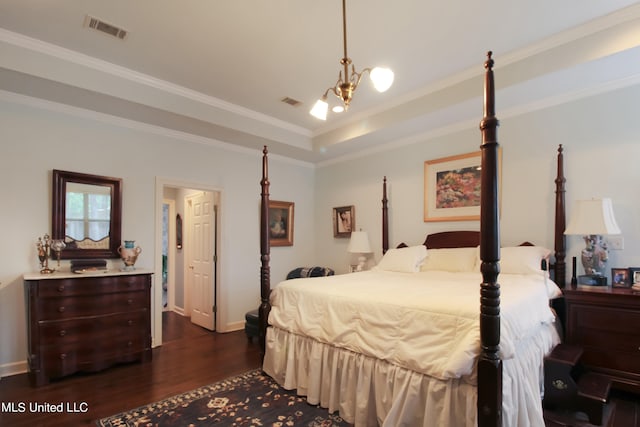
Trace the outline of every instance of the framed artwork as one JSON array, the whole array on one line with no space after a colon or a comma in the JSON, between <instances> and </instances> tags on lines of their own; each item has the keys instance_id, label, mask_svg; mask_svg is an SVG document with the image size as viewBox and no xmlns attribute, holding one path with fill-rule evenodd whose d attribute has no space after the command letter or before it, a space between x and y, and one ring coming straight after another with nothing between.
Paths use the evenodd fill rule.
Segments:
<instances>
[{"instance_id":1,"label":"framed artwork","mask_svg":"<svg viewBox=\"0 0 640 427\"><path fill-rule=\"evenodd\" d=\"M629 282L631 285L635 285L640 284L640 267L630 267L629 270Z\"/></svg>"},{"instance_id":2,"label":"framed artwork","mask_svg":"<svg viewBox=\"0 0 640 427\"><path fill-rule=\"evenodd\" d=\"M337 237L341 238L345 237L347 238L351 236L351 232L355 227L355 210L354 206L345 206L333 208L333 221L334 237Z\"/></svg>"},{"instance_id":3,"label":"framed artwork","mask_svg":"<svg viewBox=\"0 0 640 427\"><path fill-rule=\"evenodd\" d=\"M481 151L426 161L424 163L424 222L441 221L467 221L480 219L481 167ZM500 182L501 178L501 148L498 152L499 200L501 200Z\"/></svg>"},{"instance_id":4,"label":"framed artwork","mask_svg":"<svg viewBox=\"0 0 640 427\"><path fill-rule=\"evenodd\" d=\"M269 201L269 239L271 246L293 246L294 217L294 202L274 201Z\"/></svg>"},{"instance_id":5,"label":"framed artwork","mask_svg":"<svg viewBox=\"0 0 640 427\"><path fill-rule=\"evenodd\" d=\"M629 268L611 268L612 280L612 287L629 287L631 286L629 274Z\"/></svg>"},{"instance_id":6,"label":"framed artwork","mask_svg":"<svg viewBox=\"0 0 640 427\"><path fill-rule=\"evenodd\" d=\"M182 227L182 219L179 213L176 216L176 248L179 250L183 249L182 248L182 244L183 240L182 235L183 232Z\"/></svg>"}]
</instances>

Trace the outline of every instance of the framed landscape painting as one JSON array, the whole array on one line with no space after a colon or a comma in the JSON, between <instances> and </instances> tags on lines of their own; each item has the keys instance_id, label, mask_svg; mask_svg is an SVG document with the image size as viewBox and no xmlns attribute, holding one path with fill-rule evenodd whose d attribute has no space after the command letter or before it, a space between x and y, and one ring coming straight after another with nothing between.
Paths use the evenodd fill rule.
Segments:
<instances>
[{"instance_id":1,"label":"framed landscape painting","mask_svg":"<svg viewBox=\"0 0 640 427\"><path fill-rule=\"evenodd\" d=\"M441 221L471 221L480 219L481 169L481 152L470 153L441 158L424 162L424 222ZM498 153L498 173L500 182L501 170L501 149Z\"/></svg>"}]
</instances>

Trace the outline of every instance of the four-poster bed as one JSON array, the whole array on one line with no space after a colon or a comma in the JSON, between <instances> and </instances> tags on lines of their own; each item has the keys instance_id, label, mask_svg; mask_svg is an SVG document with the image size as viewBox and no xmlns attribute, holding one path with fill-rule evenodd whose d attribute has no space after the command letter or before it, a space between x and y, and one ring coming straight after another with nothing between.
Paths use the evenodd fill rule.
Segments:
<instances>
[{"instance_id":1,"label":"four-poster bed","mask_svg":"<svg viewBox=\"0 0 640 427\"><path fill-rule=\"evenodd\" d=\"M272 292L270 282L268 220L269 185L267 151L265 146L261 187L261 272L260 341L264 371L287 389L295 388L310 401L340 412L345 419L358 425L461 425L475 422L479 426L524 425L542 422L540 390L542 359L559 342L548 300L557 289L544 272L504 271L499 286L500 259L497 119L494 108L493 62L490 51L486 62L484 116L480 124L482 135L482 175L480 232L454 232L429 235L422 246L389 250L386 177L383 183L383 259L374 271L319 279L299 279L282 283ZM556 185L556 282L564 286L564 181L560 147ZM548 255L540 248L533 246L527 249L504 250L509 271L523 266L521 253L536 257L537 265ZM444 259L458 265L442 272ZM452 289L457 292L454 305L443 303L451 297ZM480 306L478 311L477 285L480 279ZM437 268L432 265L437 256L441 257ZM444 319L453 319L453 326L449 326ZM501 290L505 299L501 308Z\"/></svg>"}]
</instances>

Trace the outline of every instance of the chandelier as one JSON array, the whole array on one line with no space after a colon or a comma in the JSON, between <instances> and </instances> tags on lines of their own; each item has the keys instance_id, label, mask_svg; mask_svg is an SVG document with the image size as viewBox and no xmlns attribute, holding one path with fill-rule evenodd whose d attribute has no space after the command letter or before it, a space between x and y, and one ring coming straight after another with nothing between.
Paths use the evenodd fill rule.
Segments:
<instances>
[{"instance_id":1,"label":"chandelier","mask_svg":"<svg viewBox=\"0 0 640 427\"><path fill-rule=\"evenodd\" d=\"M384 92L390 87L393 82L394 76L393 71L387 68L376 67L372 69L367 67L359 73L356 71L351 59L348 57L347 50L346 8L346 0L342 0L343 30L343 39L344 55L340 62L344 69L339 72L338 80L335 85L326 90L321 99L318 100L310 111L310 114L319 119L326 120L328 109L327 97L330 92L343 101L342 104L331 109L335 112L341 112L347 110L352 99L353 94L357 88L364 74L369 73L370 78L376 90L380 92ZM351 65L351 71L348 70Z\"/></svg>"}]
</instances>

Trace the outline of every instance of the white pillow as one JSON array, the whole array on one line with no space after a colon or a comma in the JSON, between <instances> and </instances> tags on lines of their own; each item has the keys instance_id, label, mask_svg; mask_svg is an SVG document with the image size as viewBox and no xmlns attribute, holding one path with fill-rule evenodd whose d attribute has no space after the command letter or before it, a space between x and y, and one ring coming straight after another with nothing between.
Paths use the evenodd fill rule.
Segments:
<instances>
[{"instance_id":1,"label":"white pillow","mask_svg":"<svg viewBox=\"0 0 640 427\"><path fill-rule=\"evenodd\" d=\"M557 285L557 284L550 279L545 276L545 283L547 291L548 299L552 299L558 298L564 295L562 291Z\"/></svg>"},{"instance_id":2,"label":"white pillow","mask_svg":"<svg viewBox=\"0 0 640 427\"><path fill-rule=\"evenodd\" d=\"M541 262L544 258L548 261L550 250L539 246L518 246L516 247L505 247L501 248L500 257L500 272L506 274L534 274L547 275L548 271L541 270Z\"/></svg>"},{"instance_id":3,"label":"white pillow","mask_svg":"<svg viewBox=\"0 0 640 427\"><path fill-rule=\"evenodd\" d=\"M427 250L427 257L420 269L422 271L430 271L434 270L454 272L468 272L475 271L476 261L478 257L478 247L466 247L464 248L453 248L431 249Z\"/></svg>"},{"instance_id":4,"label":"white pillow","mask_svg":"<svg viewBox=\"0 0 640 427\"><path fill-rule=\"evenodd\" d=\"M415 246L400 248L388 249L378 264L375 269L387 271L404 272L415 272L419 271L419 267L422 263L427 255L427 251L425 245L418 245L420 246Z\"/></svg>"},{"instance_id":5,"label":"white pillow","mask_svg":"<svg viewBox=\"0 0 640 427\"><path fill-rule=\"evenodd\" d=\"M544 277L548 298L552 299L560 297L562 293L561 289L550 279L548 270L542 270L541 263L543 259L547 261L547 267L549 264L549 258L551 251L543 247L535 246L519 246L515 247L505 247L501 248L500 257L500 270L501 274L505 274L540 275ZM478 257L478 268L480 268L481 261Z\"/></svg>"}]
</instances>

